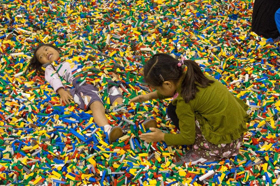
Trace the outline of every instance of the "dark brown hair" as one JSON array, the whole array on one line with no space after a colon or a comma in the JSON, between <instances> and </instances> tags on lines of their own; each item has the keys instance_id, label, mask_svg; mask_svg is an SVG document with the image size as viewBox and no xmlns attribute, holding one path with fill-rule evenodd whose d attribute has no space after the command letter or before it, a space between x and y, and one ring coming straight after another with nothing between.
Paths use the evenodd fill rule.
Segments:
<instances>
[{"instance_id":1,"label":"dark brown hair","mask_svg":"<svg viewBox=\"0 0 280 186\"><path fill-rule=\"evenodd\" d=\"M162 86L164 81L172 81L176 84L183 75L183 67L178 66L179 61L168 54L164 54L160 53L155 55L145 64L144 69L144 78L145 82L152 86ZM185 77L182 82L181 89L181 94L184 99L186 103L195 98L196 93L199 92L198 87L204 88L215 82L205 77L199 66L195 61L189 60L184 60L183 62L187 67L187 71Z\"/></svg>"},{"instance_id":2,"label":"dark brown hair","mask_svg":"<svg viewBox=\"0 0 280 186\"><path fill-rule=\"evenodd\" d=\"M48 46L53 48L59 52L60 54L61 50L55 46L51 44L41 44L34 50L33 57L31 59L26 71L26 73L27 73L35 69L35 72L39 75L44 75L44 70L42 69L42 65L39 60L36 56L36 52L42 47L44 46Z\"/></svg>"}]
</instances>

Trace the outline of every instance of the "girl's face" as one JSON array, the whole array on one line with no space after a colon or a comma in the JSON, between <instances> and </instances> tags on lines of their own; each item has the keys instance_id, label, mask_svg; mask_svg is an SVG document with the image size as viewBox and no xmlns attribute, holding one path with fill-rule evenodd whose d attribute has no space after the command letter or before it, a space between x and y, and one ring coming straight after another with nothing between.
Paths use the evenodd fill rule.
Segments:
<instances>
[{"instance_id":1,"label":"girl's face","mask_svg":"<svg viewBox=\"0 0 280 186\"><path fill-rule=\"evenodd\" d=\"M54 61L59 59L59 52L57 50L50 46L43 46L41 47L37 50L36 55L35 53L37 59L38 59L41 64L45 64L50 63Z\"/></svg>"},{"instance_id":2,"label":"girl's face","mask_svg":"<svg viewBox=\"0 0 280 186\"><path fill-rule=\"evenodd\" d=\"M152 87L152 88L157 90L160 94L167 97L171 97L174 96L175 92L176 92L176 88L177 88L175 83L172 81L164 81L162 86L160 86Z\"/></svg>"}]
</instances>

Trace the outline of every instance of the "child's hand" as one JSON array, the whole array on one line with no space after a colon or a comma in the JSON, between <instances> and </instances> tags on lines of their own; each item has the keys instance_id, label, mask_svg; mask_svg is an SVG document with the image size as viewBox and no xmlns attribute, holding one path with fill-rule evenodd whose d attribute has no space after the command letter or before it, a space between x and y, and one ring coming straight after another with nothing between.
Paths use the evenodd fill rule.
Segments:
<instances>
[{"instance_id":1,"label":"child's hand","mask_svg":"<svg viewBox=\"0 0 280 186\"><path fill-rule=\"evenodd\" d=\"M129 104L133 102L144 102L149 100L149 96L147 95L140 95L134 98L129 101Z\"/></svg>"},{"instance_id":2,"label":"child's hand","mask_svg":"<svg viewBox=\"0 0 280 186\"><path fill-rule=\"evenodd\" d=\"M62 87L61 89L60 89L57 91L60 96L60 104L64 103L66 104L70 104L73 99L73 98L69 92L64 90Z\"/></svg>"},{"instance_id":3,"label":"child's hand","mask_svg":"<svg viewBox=\"0 0 280 186\"><path fill-rule=\"evenodd\" d=\"M149 133L142 134L139 136L141 140L143 140L147 142L155 142L164 141L164 134L160 129L154 128L153 127L149 129L153 132Z\"/></svg>"}]
</instances>

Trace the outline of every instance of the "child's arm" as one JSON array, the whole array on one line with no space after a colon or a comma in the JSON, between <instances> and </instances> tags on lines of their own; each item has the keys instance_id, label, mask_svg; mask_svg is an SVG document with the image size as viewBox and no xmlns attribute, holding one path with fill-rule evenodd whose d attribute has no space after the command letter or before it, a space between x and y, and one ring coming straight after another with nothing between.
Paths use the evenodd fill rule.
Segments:
<instances>
[{"instance_id":1,"label":"child's arm","mask_svg":"<svg viewBox=\"0 0 280 186\"><path fill-rule=\"evenodd\" d=\"M164 141L165 136L165 132L164 134L160 129L156 128L150 128L151 132L150 133L146 133L142 134L139 136L141 140L143 140L147 142L157 142Z\"/></svg>"},{"instance_id":2,"label":"child's arm","mask_svg":"<svg viewBox=\"0 0 280 186\"><path fill-rule=\"evenodd\" d=\"M60 96L60 103L62 104L63 102L67 104L70 104L73 99L70 93L63 88L59 88L57 91L57 92Z\"/></svg>"},{"instance_id":3,"label":"child's arm","mask_svg":"<svg viewBox=\"0 0 280 186\"><path fill-rule=\"evenodd\" d=\"M65 90L63 85L58 75L57 74L51 66L50 66L46 68L45 73L45 78L48 83L53 87L54 91L60 95L60 100L61 104L63 102L67 104L69 104L71 99L73 99L69 92L68 92Z\"/></svg>"},{"instance_id":4,"label":"child's arm","mask_svg":"<svg viewBox=\"0 0 280 186\"><path fill-rule=\"evenodd\" d=\"M180 97L177 101L177 106L176 104L177 109L181 112L176 113L178 117L179 121L180 132L179 134L163 133L160 129L152 128L149 129L153 132L142 134L138 137L143 140L147 142L152 142L165 141L167 145L190 145L194 143L196 135L196 128L195 130L196 125L195 120L196 120L194 112L190 105L190 104L185 103L184 99Z\"/></svg>"},{"instance_id":5,"label":"child's arm","mask_svg":"<svg viewBox=\"0 0 280 186\"><path fill-rule=\"evenodd\" d=\"M154 99L158 99L159 98L157 92L158 91L154 91L154 92L149 93L145 95L140 95L130 100L129 103L136 102L143 102Z\"/></svg>"},{"instance_id":6,"label":"child's arm","mask_svg":"<svg viewBox=\"0 0 280 186\"><path fill-rule=\"evenodd\" d=\"M196 135L196 118L193 107L188 103L185 103L184 99L181 97L177 99L176 110L176 114L179 120L179 124L180 132L179 134L173 134L169 133L164 135L164 141L165 141L167 145L190 145L194 144Z\"/></svg>"}]
</instances>

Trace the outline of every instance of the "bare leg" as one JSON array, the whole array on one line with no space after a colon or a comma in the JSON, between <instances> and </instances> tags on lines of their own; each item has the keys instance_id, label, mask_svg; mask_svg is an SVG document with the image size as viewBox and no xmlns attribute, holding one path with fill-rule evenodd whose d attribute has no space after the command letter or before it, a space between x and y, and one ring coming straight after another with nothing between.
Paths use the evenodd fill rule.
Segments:
<instances>
[{"instance_id":1,"label":"bare leg","mask_svg":"<svg viewBox=\"0 0 280 186\"><path fill-rule=\"evenodd\" d=\"M124 98L120 97L118 98L113 102L112 106L121 105L123 103L123 99Z\"/></svg>"},{"instance_id":2,"label":"bare leg","mask_svg":"<svg viewBox=\"0 0 280 186\"><path fill-rule=\"evenodd\" d=\"M108 123L108 121L105 115L105 109L103 105L100 101L94 101L90 106L91 111L94 118L95 123L99 126L102 127L104 127L104 131L108 133L109 135L109 141L110 143L114 142L123 135L123 132L121 128L120 127L116 127L112 128ZM90 100L90 96L86 96L82 98L85 99Z\"/></svg>"},{"instance_id":3,"label":"bare leg","mask_svg":"<svg viewBox=\"0 0 280 186\"><path fill-rule=\"evenodd\" d=\"M108 120L105 115L105 109L102 103L98 101L93 102L90 106L90 108L92 112L92 114L94 118L95 123L99 126L104 126L108 124Z\"/></svg>"}]
</instances>

